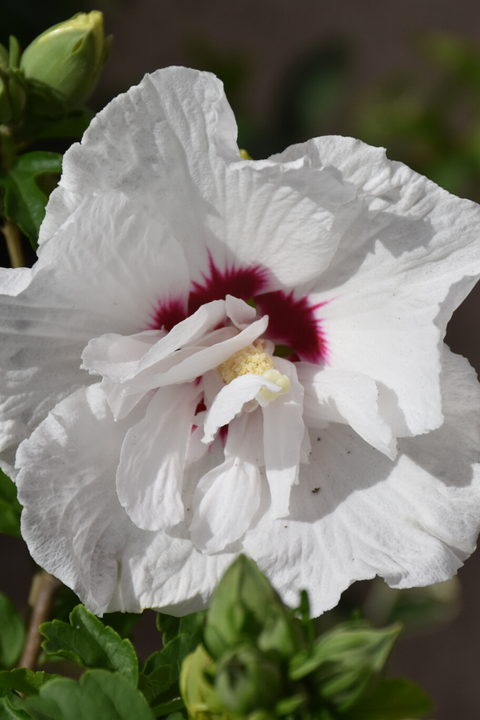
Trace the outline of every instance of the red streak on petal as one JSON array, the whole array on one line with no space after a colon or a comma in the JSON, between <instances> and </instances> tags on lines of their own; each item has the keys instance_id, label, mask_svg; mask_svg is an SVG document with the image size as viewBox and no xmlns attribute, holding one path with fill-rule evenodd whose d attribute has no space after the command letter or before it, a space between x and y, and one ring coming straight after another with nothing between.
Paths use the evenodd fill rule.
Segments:
<instances>
[{"instance_id":1,"label":"red streak on petal","mask_svg":"<svg viewBox=\"0 0 480 720\"><path fill-rule=\"evenodd\" d=\"M190 316L202 305L215 300L224 299L228 294L246 301L250 299L264 288L267 282L267 270L257 266L243 268L227 267L222 272L216 267L209 253L209 275L203 275L203 283L194 282L189 298L188 309Z\"/></svg>"},{"instance_id":2,"label":"red streak on petal","mask_svg":"<svg viewBox=\"0 0 480 720\"><path fill-rule=\"evenodd\" d=\"M262 314L270 316L266 336L275 342L285 344L291 347L301 359L315 363L327 360L328 352L326 341L321 325L321 320L316 317L315 311L326 303L310 305L306 296L295 300L293 292L277 291L260 295L255 298L256 305Z\"/></svg>"},{"instance_id":3,"label":"red streak on petal","mask_svg":"<svg viewBox=\"0 0 480 720\"><path fill-rule=\"evenodd\" d=\"M224 447L225 447L228 436L229 425L225 425L219 428L219 436L222 442L223 446Z\"/></svg>"},{"instance_id":4,"label":"red streak on petal","mask_svg":"<svg viewBox=\"0 0 480 720\"><path fill-rule=\"evenodd\" d=\"M206 410L206 406L203 398L202 400L200 400L196 407L195 414L196 415L201 412L205 412Z\"/></svg>"},{"instance_id":5,"label":"red streak on petal","mask_svg":"<svg viewBox=\"0 0 480 720\"><path fill-rule=\"evenodd\" d=\"M184 302L179 299L171 299L167 301L159 301L157 307L152 314L152 321L148 327L148 329L166 329L164 330L169 331L178 323L186 319L187 315L184 306Z\"/></svg>"}]
</instances>

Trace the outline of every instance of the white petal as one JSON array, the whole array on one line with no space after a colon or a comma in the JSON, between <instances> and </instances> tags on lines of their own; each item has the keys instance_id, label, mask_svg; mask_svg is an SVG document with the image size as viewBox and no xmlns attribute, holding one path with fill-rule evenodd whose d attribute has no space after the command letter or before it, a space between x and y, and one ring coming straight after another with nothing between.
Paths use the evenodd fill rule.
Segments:
<instances>
[{"instance_id":1,"label":"white petal","mask_svg":"<svg viewBox=\"0 0 480 720\"><path fill-rule=\"evenodd\" d=\"M207 413L204 428L205 434L203 442L207 443L211 442L219 428L229 423L236 415L240 413L245 403L253 400L258 393L263 387L273 392L277 392L281 389L272 382L259 375L251 374L246 374L236 378L221 389Z\"/></svg>"},{"instance_id":2,"label":"white petal","mask_svg":"<svg viewBox=\"0 0 480 720\"><path fill-rule=\"evenodd\" d=\"M221 272L233 266L267 269L264 291L292 288L317 276L327 268L337 248L340 237L335 227L335 211L329 204L310 199L307 192L302 192L289 182L290 175L283 167L267 161L242 161L228 166L222 179L225 189L222 212L207 219L213 236L208 242L208 248L216 266ZM348 199L353 196L349 190Z\"/></svg>"},{"instance_id":3,"label":"white petal","mask_svg":"<svg viewBox=\"0 0 480 720\"><path fill-rule=\"evenodd\" d=\"M205 348L200 346L197 352L190 354L184 359L180 351L172 356L172 360L180 359L174 365L165 370L159 362L159 373L155 366L144 371L136 377L129 381L130 386L136 390L147 390L172 384L188 382L192 381L208 372L227 360L235 353L250 344L263 334L268 324L268 317L265 316L250 325L244 330L233 337Z\"/></svg>"},{"instance_id":4,"label":"white petal","mask_svg":"<svg viewBox=\"0 0 480 720\"><path fill-rule=\"evenodd\" d=\"M399 445L399 455L394 463L365 443L347 427L334 424L317 434L311 434L313 452L310 465L302 466L300 484L291 489L290 518L276 521L268 513L245 537L244 548L267 574L287 602L295 603L298 586L307 588L315 615L337 604L342 591L354 581L381 575L394 587L421 586L440 582L452 576L474 548L480 525L480 435L478 421L480 394L475 374L464 359L445 351L443 385L446 422L441 428L425 436L402 440Z\"/></svg>"},{"instance_id":5,"label":"white petal","mask_svg":"<svg viewBox=\"0 0 480 720\"><path fill-rule=\"evenodd\" d=\"M12 463L17 444L31 432L57 402L80 386L94 381L80 368L82 351L90 338L108 332L131 334L148 327L159 301L168 299L170 291L180 300L188 290L188 272L181 247L155 222L151 220L121 194L109 192L100 197L88 198L45 247L32 271L20 270L2 274L0 292L4 292L0 312L0 365L2 369L0 397L0 442L5 462Z\"/></svg>"},{"instance_id":6,"label":"white petal","mask_svg":"<svg viewBox=\"0 0 480 720\"><path fill-rule=\"evenodd\" d=\"M187 247L202 239L197 217L204 215L205 201L211 202L216 193L212 167L222 158L239 159L236 137L237 131L235 119L226 99L221 82L211 74L183 68L168 68L145 76L140 84L114 100L94 118L80 144L73 145L65 155L60 185L50 197L46 219L41 228L40 241L47 240L78 205L82 198L96 190L116 188L135 200L152 217L167 218Z\"/></svg>"},{"instance_id":7,"label":"white petal","mask_svg":"<svg viewBox=\"0 0 480 720\"><path fill-rule=\"evenodd\" d=\"M275 358L275 365L279 372L289 377L291 384L291 389L286 393L276 398L263 408L264 420L264 444L266 475L269 483L272 500L272 511L274 517L283 517L288 514L290 491L292 485L298 483L300 457L305 429L303 418L303 388L298 379L294 365L286 360Z\"/></svg>"},{"instance_id":8,"label":"white petal","mask_svg":"<svg viewBox=\"0 0 480 720\"><path fill-rule=\"evenodd\" d=\"M220 551L243 535L249 526L260 504L261 494L261 476L258 466L250 461L248 454L255 442L253 435L258 433L258 418L246 413L230 424L225 451L225 460L223 464L213 469L200 479L194 497L194 516L190 529L193 542L198 549L209 554Z\"/></svg>"},{"instance_id":9,"label":"white petal","mask_svg":"<svg viewBox=\"0 0 480 720\"><path fill-rule=\"evenodd\" d=\"M198 398L198 390L192 383L184 385L159 389L149 404L144 418L127 432L123 443L116 477L119 500L131 519L139 528L147 530L165 530L178 524L184 517L184 508L181 496L183 475L188 443L192 427L192 422Z\"/></svg>"},{"instance_id":10,"label":"white petal","mask_svg":"<svg viewBox=\"0 0 480 720\"><path fill-rule=\"evenodd\" d=\"M161 333L153 345L150 341L152 336L151 330L146 337L147 342L143 345L144 351L135 353L135 357L131 360L132 354L130 347L132 343L131 338L124 338L111 334L107 334L90 341L84 351L82 357L85 367L91 372L105 376L116 382L121 383L130 380L141 372L149 369L181 348L188 344L193 344L203 335L212 331L217 325L225 320L225 302L218 300L207 304L198 309L193 315L178 323L168 334Z\"/></svg>"},{"instance_id":11,"label":"white petal","mask_svg":"<svg viewBox=\"0 0 480 720\"><path fill-rule=\"evenodd\" d=\"M115 486L115 473L122 442L128 427L140 417L121 422L114 422L102 391L98 384L86 389L81 389L58 405L19 450L19 492L23 502L22 531L34 559L75 591L90 610L98 614L119 610L139 613L146 607L161 609L171 614L184 614L205 608L219 579L234 557L231 552L212 557L200 554L193 546L186 527L180 536L174 538L162 532L142 531L133 524L118 501ZM197 464L191 469L194 476L202 472Z\"/></svg>"},{"instance_id":12,"label":"white petal","mask_svg":"<svg viewBox=\"0 0 480 720\"><path fill-rule=\"evenodd\" d=\"M325 421L347 423L367 442L393 460L396 454L396 443L390 427L380 415L378 405L378 389L375 381L364 375L340 371L326 367L320 369L311 363L301 362L296 365L299 379L305 390L304 418L307 426L313 428L325 427Z\"/></svg>"},{"instance_id":13,"label":"white petal","mask_svg":"<svg viewBox=\"0 0 480 720\"><path fill-rule=\"evenodd\" d=\"M369 147L360 141L341 137L324 137L290 148L274 159L293 162L306 155L317 169L330 164L339 169L345 180L357 188L357 200L341 208L337 219L342 228L342 239L326 274L318 281L319 292L310 298L312 302L328 302L319 312L329 352L328 359L333 368L366 374L381 382L380 399L397 435L417 434L438 427L442 421L439 384L441 339L452 311L472 288L480 269L478 246L479 206L469 201L456 198L400 163L387 160L383 149Z\"/></svg>"},{"instance_id":14,"label":"white petal","mask_svg":"<svg viewBox=\"0 0 480 720\"><path fill-rule=\"evenodd\" d=\"M225 299L226 307L226 313L234 325L239 329L244 329L244 327L254 321L256 316L256 310L243 301L231 295L227 295Z\"/></svg>"},{"instance_id":15,"label":"white petal","mask_svg":"<svg viewBox=\"0 0 480 720\"><path fill-rule=\"evenodd\" d=\"M80 389L57 406L18 451L18 487L24 510L22 514L22 534L34 559L43 567L58 577L78 594L91 610L102 613L106 608L115 590L120 570L122 554L126 544L139 532L119 504L115 489L115 472L121 445L128 423L115 423L98 384L86 389Z\"/></svg>"}]
</instances>

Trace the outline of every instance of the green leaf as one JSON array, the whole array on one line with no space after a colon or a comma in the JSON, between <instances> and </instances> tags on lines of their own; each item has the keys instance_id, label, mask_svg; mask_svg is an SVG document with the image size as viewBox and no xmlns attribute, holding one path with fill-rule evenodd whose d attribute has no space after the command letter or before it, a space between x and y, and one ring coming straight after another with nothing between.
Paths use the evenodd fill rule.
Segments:
<instances>
[{"instance_id":1,"label":"green leaf","mask_svg":"<svg viewBox=\"0 0 480 720\"><path fill-rule=\"evenodd\" d=\"M2 697L0 697L0 720L31 720L31 715L24 710L17 707L17 703L21 702L19 697L13 693L9 692Z\"/></svg>"},{"instance_id":2,"label":"green leaf","mask_svg":"<svg viewBox=\"0 0 480 720\"><path fill-rule=\"evenodd\" d=\"M21 537L20 528L20 518L22 507L17 499L17 492L16 487L12 480L0 470L0 532L12 535L17 537Z\"/></svg>"},{"instance_id":3,"label":"green leaf","mask_svg":"<svg viewBox=\"0 0 480 720\"><path fill-rule=\"evenodd\" d=\"M0 593L0 626L1 630L0 637L0 666L6 668L13 666L18 659L23 648L25 637L25 629L22 621L14 606L6 596Z\"/></svg>"},{"instance_id":4,"label":"green leaf","mask_svg":"<svg viewBox=\"0 0 480 720\"><path fill-rule=\"evenodd\" d=\"M171 702L180 695L179 680L181 670L184 659L196 649L198 642L195 637L183 634L173 639L160 651L154 653L147 659L143 672L144 676L141 680L140 687L152 706ZM166 709L161 713L173 712L173 710ZM165 680L169 674L169 681Z\"/></svg>"},{"instance_id":5,"label":"green leaf","mask_svg":"<svg viewBox=\"0 0 480 720\"><path fill-rule=\"evenodd\" d=\"M147 660L143 672L148 675L162 666L167 665L172 667L173 679L178 679L184 658L196 649L198 642L191 636L182 634L178 636L170 642L160 651L154 652Z\"/></svg>"},{"instance_id":6,"label":"green leaf","mask_svg":"<svg viewBox=\"0 0 480 720\"><path fill-rule=\"evenodd\" d=\"M25 668L20 668L9 671L0 672L0 688L18 691L28 696L33 695L37 695L42 686L49 682L62 676L43 672L38 672Z\"/></svg>"},{"instance_id":7,"label":"green leaf","mask_svg":"<svg viewBox=\"0 0 480 720\"><path fill-rule=\"evenodd\" d=\"M184 634L198 637L198 641L200 641L206 615L206 611L199 611L179 618L162 613L157 613L157 627L159 631L163 633L163 643L166 645L179 635Z\"/></svg>"},{"instance_id":8,"label":"green leaf","mask_svg":"<svg viewBox=\"0 0 480 720\"><path fill-rule=\"evenodd\" d=\"M28 698L25 702L26 707L35 719L42 720L154 720L154 716L141 693L133 687L122 675L104 670L92 670L86 672L78 682L64 678L47 683L41 690L39 696Z\"/></svg>"},{"instance_id":9,"label":"green leaf","mask_svg":"<svg viewBox=\"0 0 480 720\"><path fill-rule=\"evenodd\" d=\"M37 137L46 138L54 137L55 138L81 138L85 131L88 127L95 114L90 108L84 107L79 111L71 113L66 117L56 121L50 122L38 133Z\"/></svg>"},{"instance_id":10,"label":"green leaf","mask_svg":"<svg viewBox=\"0 0 480 720\"><path fill-rule=\"evenodd\" d=\"M70 625L58 620L42 624L39 629L46 638L42 645L43 649L49 654L55 654L82 665L87 668L104 668L108 670L117 671L136 687L138 682L138 659L131 643L128 639L123 640L112 628L104 626L102 622L86 609L83 605L78 605L70 615Z\"/></svg>"},{"instance_id":11,"label":"green leaf","mask_svg":"<svg viewBox=\"0 0 480 720\"><path fill-rule=\"evenodd\" d=\"M62 156L57 153L37 151L20 155L9 170L0 170L0 187L5 188L5 212L8 218L16 222L28 238L35 250L37 246L39 229L44 217L47 195L41 190L36 181L38 177L46 174L61 173Z\"/></svg>"},{"instance_id":12,"label":"green leaf","mask_svg":"<svg viewBox=\"0 0 480 720\"><path fill-rule=\"evenodd\" d=\"M431 711L433 707L432 701L423 692L419 687L409 681L400 679L385 680L377 685L373 691L356 702L354 706L342 715L342 720L405 720L405 718L420 718Z\"/></svg>"},{"instance_id":13,"label":"green leaf","mask_svg":"<svg viewBox=\"0 0 480 720\"><path fill-rule=\"evenodd\" d=\"M173 668L169 665L164 665L148 675L140 672L138 687L145 697L150 705L159 696L173 684Z\"/></svg>"}]
</instances>

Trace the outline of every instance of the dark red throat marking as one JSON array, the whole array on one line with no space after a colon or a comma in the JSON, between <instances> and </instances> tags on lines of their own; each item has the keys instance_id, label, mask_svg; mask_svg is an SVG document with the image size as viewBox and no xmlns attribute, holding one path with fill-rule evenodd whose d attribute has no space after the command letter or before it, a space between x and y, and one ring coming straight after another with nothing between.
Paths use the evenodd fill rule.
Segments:
<instances>
[{"instance_id":1,"label":"dark red throat marking","mask_svg":"<svg viewBox=\"0 0 480 720\"><path fill-rule=\"evenodd\" d=\"M209 254L209 275L204 275L203 283L194 282L189 296L188 309L189 315L193 314L201 305L215 300L224 299L228 294L246 301L250 299L260 292L267 285L267 270L260 267L237 268L233 266L222 271L218 270Z\"/></svg>"},{"instance_id":2,"label":"dark red throat marking","mask_svg":"<svg viewBox=\"0 0 480 720\"><path fill-rule=\"evenodd\" d=\"M278 291L255 296L255 301L260 314L270 316L266 336L274 342L290 346L302 360L316 363L327 360L327 345L321 326L321 321L315 317L315 311L325 303L310 305L306 296L295 300L293 292Z\"/></svg>"}]
</instances>

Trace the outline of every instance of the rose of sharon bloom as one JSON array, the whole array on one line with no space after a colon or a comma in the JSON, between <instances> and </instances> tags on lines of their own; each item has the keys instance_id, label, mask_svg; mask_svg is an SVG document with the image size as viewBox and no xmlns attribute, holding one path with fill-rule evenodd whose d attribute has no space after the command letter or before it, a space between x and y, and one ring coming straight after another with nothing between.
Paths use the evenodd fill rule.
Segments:
<instances>
[{"instance_id":1,"label":"rose of sharon bloom","mask_svg":"<svg viewBox=\"0 0 480 720\"><path fill-rule=\"evenodd\" d=\"M173 67L152 74L98 113L82 141L66 152L61 183L51 197L42 229L38 263L31 269L4 271L1 276L1 452L5 469L16 475L23 511L22 530L35 561L69 585L93 612L158 608L177 615L205 607L221 574L240 551L252 557L289 604L297 603L300 588L307 588L315 615L331 607L351 582L380 575L394 588L435 583L451 577L474 548L480 524L480 394L474 372L463 358L453 355L442 342L447 321L480 274L480 210L475 204L452 196L398 162L387 161L384 151L345 137L316 138L263 161L242 160L236 142L236 123L219 81L210 74Z\"/></svg>"}]
</instances>

